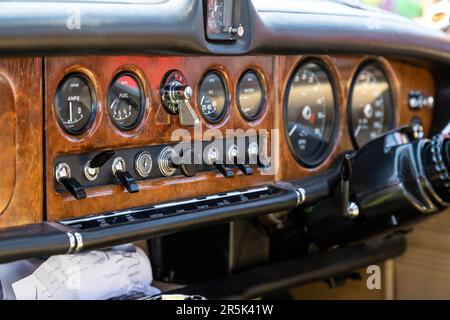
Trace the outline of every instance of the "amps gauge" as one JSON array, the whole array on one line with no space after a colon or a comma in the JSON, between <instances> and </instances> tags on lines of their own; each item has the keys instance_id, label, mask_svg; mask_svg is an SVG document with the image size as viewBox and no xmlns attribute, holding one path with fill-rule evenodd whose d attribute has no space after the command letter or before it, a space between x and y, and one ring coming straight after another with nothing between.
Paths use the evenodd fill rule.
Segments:
<instances>
[{"instance_id":1,"label":"amps gauge","mask_svg":"<svg viewBox=\"0 0 450 320\"><path fill-rule=\"evenodd\" d=\"M67 133L76 135L81 134L88 130L94 122L97 108L97 101L93 86L88 78L81 74L69 74L61 81L56 92L55 103L55 114L60 127Z\"/></svg>"}]
</instances>

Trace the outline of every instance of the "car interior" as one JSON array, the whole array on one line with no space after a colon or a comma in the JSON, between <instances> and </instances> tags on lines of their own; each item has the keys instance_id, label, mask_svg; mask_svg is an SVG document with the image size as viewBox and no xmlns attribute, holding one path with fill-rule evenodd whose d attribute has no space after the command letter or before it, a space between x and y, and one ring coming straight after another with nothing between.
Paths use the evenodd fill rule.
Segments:
<instances>
[{"instance_id":1,"label":"car interior","mask_svg":"<svg viewBox=\"0 0 450 320\"><path fill-rule=\"evenodd\" d=\"M450 107L450 36L442 27L434 28L359 1L341 0L1 0L0 5L0 279L0 299L171 299L339 299L450 299ZM130 289L104 294L102 286L120 282L103 281L96 290L95 272L114 272L108 267L94 268L100 252L111 257L141 259L140 279L154 291ZM66 277L71 267L82 265L91 288L88 296L46 284L61 266ZM5 275L19 272L18 262L36 266L9 281ZM70 280L57 278L66 289ZM14 283L10 289L1 288L7 281Z\"/></svg>"}]
</instances>

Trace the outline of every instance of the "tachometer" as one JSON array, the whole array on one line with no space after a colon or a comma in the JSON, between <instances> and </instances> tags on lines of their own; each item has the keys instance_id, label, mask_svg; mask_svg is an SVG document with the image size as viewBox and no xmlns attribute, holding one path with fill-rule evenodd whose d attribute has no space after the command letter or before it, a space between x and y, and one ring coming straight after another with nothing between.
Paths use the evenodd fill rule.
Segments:
<instances>
[{"instance_id":1,"label":"tachometer","mask_svg":"<svg viewBox=\"0 0 450 320\"><path fill-rule=\"evenodd\" d=\"M359 71L353 80L350 92L349 105L349 126L355 147L360 147L369 141L376 138L392 128L393 124L393 108L394 104L392 91L387 77L385 73L378 64L372 62L363 66Z\"/></svg>"},{"instance_id":2,"label":"tachometer","mask_svg":"<svg viewBox=\"0 0 450 320\"><path fill-rule=\"evenodd\" d=\"M199 85L197 97L197 101L201 112L206 120L211 123L217 123L222 119L226 112L228 101L228 93L227 88L224 81L222 77L217 71L211 71L206 74L202 80Z\"/></svg>"},{"instance_id":3,"label":"tachometer","mask_svg":"<svg viewBox=\"0 0 450 320\"><path fill-rule=\"evenodd\" d=\"M55 99L55 113L59 124L63 130L71 134L80 134L88 130L94 121L97 107L96 98L92 84L87 77L81 74L70 74L62 80L58 87Z\"/></svg>"},{"instance_id":4,"label":"tachometer","mask_svg":"<svg viewBox=\"0 0 450 320\"><path fill-rule=\"evenodd\" d=\"M285 95L283 112L285 129L291 150L296 159L303 164L310 167L318 165L327 157L332 146L332 138L335 131L337 108L335 94L331 78L324 64L318 61L310 61L301 64L290 78Z\"/></svg>"}]
</instances>

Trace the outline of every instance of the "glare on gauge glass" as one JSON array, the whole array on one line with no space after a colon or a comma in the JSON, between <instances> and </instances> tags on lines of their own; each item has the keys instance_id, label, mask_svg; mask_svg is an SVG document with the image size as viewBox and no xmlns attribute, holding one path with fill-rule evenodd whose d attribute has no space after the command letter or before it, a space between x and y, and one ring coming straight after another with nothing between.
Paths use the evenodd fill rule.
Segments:
<instances>
[{"instance_id":1,"label":"glare on gauge glass","mask_svg":"<svg viewBox=\"0 0 450 320\"><path fill-rule=\"evenodd\" d=\"M393 101L391 89L387 78L383 71L375 64L369 64L362 69L356 76L351 89L350 106L349 115L350 113L350 126L353 140L356 146L360 147L369 141L374 139L381 135L392 127L393 115L392 109L393 107Z\"/></svg>"},{"instance_id":2,"label":"glare on gauge glass","mask_svg":"<svg viewBox=\"0 0 450 320\"><path fill-rule=\"evenodd\" d=\"M303 65L295 72L291 78L287 89L284 110L284 118L291 149L297 160L309 166L318 165L326 156L329 150L334 129L335 115L335 102L333 88L329 77L324 67L317 62L310 62Z\"/></svg>"}]
</instances>

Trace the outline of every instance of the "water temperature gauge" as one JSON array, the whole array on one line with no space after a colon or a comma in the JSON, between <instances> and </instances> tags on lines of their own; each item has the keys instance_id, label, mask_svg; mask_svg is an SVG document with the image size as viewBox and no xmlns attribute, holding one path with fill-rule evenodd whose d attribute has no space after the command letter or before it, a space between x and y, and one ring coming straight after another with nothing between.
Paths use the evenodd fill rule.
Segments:
<instances>
[{"instance_id":1,"label":"water temperature gauge","mask_svg":"<svg viewBox=\"0 0 450 320\"><path fill-rule=\"evenodd\" d=\"M61 81L58 87L55 99L55 114L58 122L62 129L68 133L73 134L81 134L88 130L94 121L97 107L96 97L91 83L87 77L81 74L70 74Z\"/></svg>"}]
</instances>

